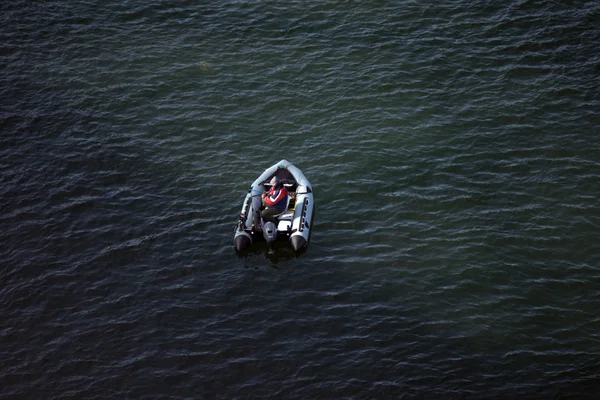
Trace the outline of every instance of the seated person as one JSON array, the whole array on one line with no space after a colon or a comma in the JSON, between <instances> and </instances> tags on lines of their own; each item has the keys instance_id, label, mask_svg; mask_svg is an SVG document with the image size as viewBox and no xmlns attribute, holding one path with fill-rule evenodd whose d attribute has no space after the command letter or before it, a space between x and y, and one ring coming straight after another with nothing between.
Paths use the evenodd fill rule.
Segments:
<instances>
[{"instance_id":1,"label":"seated person","mask_svg":"<svg viewBox=\"0 0 600 400\"><path fill-rule=\"evenodd\" d=\"M286 211L288 200L288 193L283 184L283 182L274 176L270 182L271 188L269 191L262 194L263 203L266 207L261 213L263 221L270 221L276 223L276 216Z\"/></svg>"}]
</instances>

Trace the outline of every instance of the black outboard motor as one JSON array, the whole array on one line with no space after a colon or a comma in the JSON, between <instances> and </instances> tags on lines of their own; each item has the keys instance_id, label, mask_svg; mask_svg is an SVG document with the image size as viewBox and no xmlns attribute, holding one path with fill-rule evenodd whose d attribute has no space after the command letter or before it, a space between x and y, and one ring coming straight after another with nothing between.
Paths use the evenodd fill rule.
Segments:
<instances>
[{"instance_id":1,"label":"black outboard motor","mask_svg":"<svg viewBox=\"0 0 600 400\"><path fill-rule=\"evenodd\" d=\"M266 240L269 244L272 244L277 238L277 233L278 235L276 223L270 221L269 222L265 222L263 225L263 235Z\"/></svg>"}]
</instances>

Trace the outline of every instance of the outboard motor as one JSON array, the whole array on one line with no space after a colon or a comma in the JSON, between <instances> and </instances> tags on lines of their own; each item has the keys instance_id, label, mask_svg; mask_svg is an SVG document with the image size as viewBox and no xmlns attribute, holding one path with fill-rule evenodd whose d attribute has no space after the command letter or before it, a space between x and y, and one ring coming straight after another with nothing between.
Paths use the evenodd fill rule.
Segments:
<instances>
[{"instance_id":1,"label":"outboard motor","mask_svg":"<svg viewBox=\"0 0 600 400\"><path fill-rule=\"evenodd\" d=\"M273 243L277 238L277 233L278 235L276 224L270 221L269 222L265 222L263 225L263 235L266 240L269 244Z\"/></svg>"}]
</instances>

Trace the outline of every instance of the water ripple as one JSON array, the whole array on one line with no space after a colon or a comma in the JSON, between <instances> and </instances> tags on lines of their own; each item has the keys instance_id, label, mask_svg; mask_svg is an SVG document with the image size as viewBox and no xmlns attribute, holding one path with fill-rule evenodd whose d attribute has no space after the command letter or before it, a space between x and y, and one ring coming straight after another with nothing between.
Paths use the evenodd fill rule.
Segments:
<instances>
[{"instance_id":1,"label":"water ripple","mask_svg":"<svg viewBox=\"0 0 600 400\"><path fill-rule=\"evenodd\" d=\"M3 395L16 398L356 398L594 398L597 391L599 338L598 298L598 162L597 127L598 3L586 2L575 8L556 3L517 1L505 5L470 1L428 5L419 4L290 2L259 3L231 1L211 4L123 1L104 4L12 1L1 5L0 144L0 283ZM269 165L284 157L303 169L315 188L317 214L309 250L299 257L262 246L245 258L237 258L231 246L233 226L247 186Z\"/></svg>"}]
</instances>

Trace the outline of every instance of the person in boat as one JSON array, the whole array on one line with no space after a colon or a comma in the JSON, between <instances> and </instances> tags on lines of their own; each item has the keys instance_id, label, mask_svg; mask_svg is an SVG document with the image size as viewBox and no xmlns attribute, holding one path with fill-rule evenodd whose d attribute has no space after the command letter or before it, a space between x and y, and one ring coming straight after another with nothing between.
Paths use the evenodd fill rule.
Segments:
<instances>
[{"instance_id":1,"label":"person in boat","mask_svg":"<svg viewBox=\"0 0 600 400\"><path fill-rule=\"evenodd\" d=\"M276 223L276 216L286 211L289 194L285 188L282 181L276 177L273 177L270 182L271 188L269 191L262 194L263 204L265 205L265 209L261 213L263 221L270 221Z\"/></svg>"}]
</instances>

